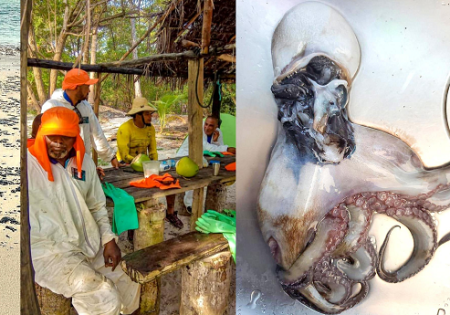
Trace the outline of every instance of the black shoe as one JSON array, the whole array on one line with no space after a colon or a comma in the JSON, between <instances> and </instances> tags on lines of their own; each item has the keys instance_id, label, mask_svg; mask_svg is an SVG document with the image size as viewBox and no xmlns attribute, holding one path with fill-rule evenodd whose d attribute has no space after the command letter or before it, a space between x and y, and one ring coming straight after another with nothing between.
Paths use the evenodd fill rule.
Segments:
<instances>
[{"instance_id":1,"label":"black shoe","mask_svg":"<svg viewBox=\"0 0 450 315\"><path fill-rule=\"evenodd\" d=\"M188 206L187 208L186 206L186 211L190 214L192 214L192 207Z\"/></svg>"},{"instance_id":2,"label":"black shoe","mask_svg":"<svg viewBox=\"0 0 450 315\"><path fill-rule=\"evenodd\" d=\"M173 213L175 214L166 214L166 216L165 220L172 224L175 227L179 229L182 229L184 225L182 221L177 217L177 212Z\"/></svg>"}]
</instances>

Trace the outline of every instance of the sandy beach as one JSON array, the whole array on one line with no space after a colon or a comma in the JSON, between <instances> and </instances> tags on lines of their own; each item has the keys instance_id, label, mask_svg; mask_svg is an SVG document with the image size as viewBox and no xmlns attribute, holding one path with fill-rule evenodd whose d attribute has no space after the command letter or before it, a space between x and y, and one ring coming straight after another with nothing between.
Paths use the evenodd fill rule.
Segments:
<instances>
[{"instance_id":1,"label":"sandy beach","mask_svg":"<svg viewBox=\"0 0 450 315\"><path fill-rule=\"evenodd\" d=\"M19 223L20 215L20 93L20 61L19 52L15 47L0 47L0 162L0 265L3 266L0 284L3 288L0 292L0 303L5 314L19 314L20 296L20 227Z\"/></svg>"}]
</instances>

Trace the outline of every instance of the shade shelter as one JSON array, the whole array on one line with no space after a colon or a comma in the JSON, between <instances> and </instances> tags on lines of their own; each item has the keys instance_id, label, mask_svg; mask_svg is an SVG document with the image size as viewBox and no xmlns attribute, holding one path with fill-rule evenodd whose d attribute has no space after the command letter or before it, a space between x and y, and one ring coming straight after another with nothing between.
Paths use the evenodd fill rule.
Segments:
<instances>
[{"instance_id":1,"label":"shade shelter","mask_svg":"<svg viewBox=\"0 0 450 315\"><path fill-rule=\"evenodd\" d=\"M126 55L121 60L93 65L28 58L27 53L28 34L32 4L32 0L21 0L22 12L21 37L21 190L21 266L22 284L21 288L22 302L21 308L24 313L40 314L32 282L32 272L29 245L29 231L26 165L27 111L27 66L51 69L68 70L77 67L96 74L100 79L95 88L95 96L94 111L98 114L100 99L102 77L108 73L123 75L135 75L168 81L177 84L187 84L189 92L188 105L189 156L201 167L203 154L202 143L202 106L204 84L218 77L225 82L235 82L235 1L191 0L178 0L168 1L166 8L157 14L156 21L129 51L129 53L154 30L158 30L158 53L154 55L132 60L125 60ZM203 199L203 189L196 189L194 193L193 218L200 216L200 209Z\"/></svg>"}]
</instances>

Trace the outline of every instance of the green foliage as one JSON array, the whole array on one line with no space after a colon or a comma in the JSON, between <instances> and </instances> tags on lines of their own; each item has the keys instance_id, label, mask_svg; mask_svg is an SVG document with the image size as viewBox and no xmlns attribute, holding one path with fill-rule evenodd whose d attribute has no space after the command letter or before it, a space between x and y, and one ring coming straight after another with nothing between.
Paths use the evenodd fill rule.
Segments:
<instances>
[{"instance_id":1,"label":"green foliage","mask_svg":"<svg viewBox=\"0 0 450 315\"><path fill-rule=\"evenodd\" d=\"M173 105L185 99L185 97L183 94L179 95L172 95L169 94L165 95L159 100L152 102L156 105L160 123L160 131L158 132L162 133L165 127L167 122L166 117L167 114L170 110Z\"/></svg>"},{"instance_id":2,"label":"green foliage","mask_svg":"<svg viewBox=\"0 0 450 315\"><path fill-rule=\"evenodd\" d=\"M92 24L100 18L106 21L100 24L97 33L96 63L109 62L118 60L130 49L132 40L131 31L130 15L135 16L136 38L140 38L161 14L155 14L163 11L171 0L107 0L91 0L91 8ZM74 62L80 56L84 43L83 29L86 10L84 0L33 0L32 22L37 46L37 58L52 60L56 52L56 43L62 31L66 2L68 11L73 13L73 22L79 21L84 22L74 26L68 26L68 33L60 60L66 62ZM151 103L158 104L161 120L165 122L165 115L170 114L187 115L188 88L185 84L182 89L174 89L168 84L155 84L154 79L141 78L140 81L142 93ZM125 111L129 111L134 95L134 76L118 75L111 75L102 83L101 104ZM235 84L223 84L222 91L222 112L229 113L235 115L236 111L235 101L236 97ZM156 34L159 28L155 28L143 42L137 47L138 57L148 56L156 52ZM48 93L51 70L41 69L44 86ZM203 103L208 104L211 98L212 90L212 84L205 90ZM27 78L36 93L34 73L30 67ZM64 74L61 70L58 75L56 86L61 87ZM124 18L110 18L123 12L135 12ZM132 53L126 59L132 59Z\"/></svg>"}]
</instances>

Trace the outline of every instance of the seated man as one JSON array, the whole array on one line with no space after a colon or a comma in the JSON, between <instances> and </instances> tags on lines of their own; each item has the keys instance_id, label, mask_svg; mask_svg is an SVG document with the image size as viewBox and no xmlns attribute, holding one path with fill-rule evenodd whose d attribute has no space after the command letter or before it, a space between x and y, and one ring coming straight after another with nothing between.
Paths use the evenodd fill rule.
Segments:
<instances>
[{"instance_id":1,"label":"seated man","mask_svg":"<svg viewBox=\"0 0 450 315\"><path fill-rule=\"evenodd\" d=\"M126 114L133 117L119 127L117 136L118 154L118 158L126 163L130 163L137 154L145 154L149 156L151 160L158 160L157 145L156 146L155 129L151 123L152 114L157 110L149 105L147 99L143 97L138 97L133 100L132 109ZM179 229L183 228L183 224L174 211L174 205L169 203L172 200L168 201L168 206L166 214L166 220Z\"/></svg>"},{"instance_id":2,"label":"seated man","mask_svg":"<svg viewBox=\"0 0 450 315\"><path fill-rule=\"evenodd\" d=\"M152 114L157 110L150 106L146 98L142 97L138 97L133 100L132 109L125 115L133 117L119 127L117 135L118 157L119 161L123 161L129 165L135 156L142 153L148 155L151 160L158 160L157 145L156 146L155 129L151 122Z\"/></svg>"},{"instance_id":3,"label":"seated man","mask_svg":"<svg viewBox=\"0 0 450 315\"><path fill-rule=\"evenodd\" d=\"M106 200L97 176L95 164L85 152L85 146L80 136L79 119L75 111L62 107L55 107L46 111L41 118L41 126L36 136L35 142L29 149L27 165L28 175L31 256L35 273L35 281L41 286L72 299L72 303L79 314L132 314L139 306L140 285L132 281L120 268L116 268L122 256L116 242L116 238L111 229L106 208Z\"/></svg>"},{"instance_id":4,"label":"seated man","mask_svg":"<svg viewBox=\"0 0 450 315\"><path fill-rule=\"evenodd\" d=\"M218 129L219 118L212 116L208 116L205 120L203 128L203 150L222 152L229 152L236 155L236 148L225 145L224 146L223 137L219 128ZM176 154L177 157L185 156L189 156L189 142L187 137L180 147ZM192 209L193 195L192 191L185 192L184 203L188 212L191 213ZM174 205L175 196L169 196L174 200L170 200L170 204ZM205 196L206 199L206 193Z\"/></svg>"}]
</instances>

